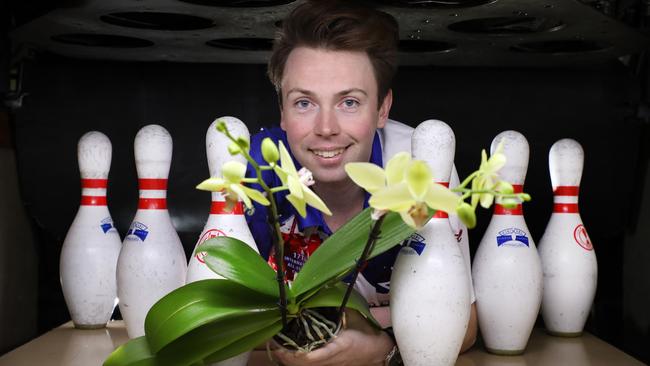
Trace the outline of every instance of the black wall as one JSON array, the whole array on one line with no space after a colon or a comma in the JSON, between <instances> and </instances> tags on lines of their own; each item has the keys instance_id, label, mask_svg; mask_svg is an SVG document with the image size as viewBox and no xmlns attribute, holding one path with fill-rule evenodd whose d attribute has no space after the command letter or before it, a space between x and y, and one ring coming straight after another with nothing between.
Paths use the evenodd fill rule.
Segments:
<instances>
[{"instance_id":1,"label":"black wall","mask_svg":"<svg viewBox=\"0 0 650 366\"><path fill-rule=\"evenodd\" d=\"M253 133L263 126L277 123L279 114L273 89L265 77L265 67L261 65L220 65L152 63L115 63L73 60L45 57L26 64L24 89L30 94L16 113L13 126L23 198L38 229L40 270L39 328L44 331L69 319L59 285L58 260L63 239L78 207L80 190L76 153L77 139L88 130L103 131L113 142L113 159L109 182L109 207L120 233L124 234L136 210L137 181L133 157L133 138L142 125L160 123L169 130L175 142L168 198L169 209L187 253L191 251L207 217L210 194L192 188L208 175L205 153L205 131L216 116L233 115L246 122ZM555 140L570 136L583 144L586 156L580 201L582 217L596 249L599 265L599 284L593 311L587 326L591 332L645 361L650 361L649 351L642 346L650 343L647 317L639 315L638 305L650 309L650 278L638 276L634 291L623 291L631 284L623 279L624 269L633 276L635 270L625 267L639 256L625 256L626 240L635 235L640 211L648 210L647 155L643 149L650 139L647 126L635 117L641 81L628 68L615 64L595 69L466 69L423 67L402 67L394 84L394 106L390 117L414 126L421 121L432 118L444 120L454 128L457 140L457 166L462 177L478 167L481 148L489 148L492 138L505 129L515 129L527 136L531 147L530 165L525 190L533 196L533 201L525 205L526 218L534 239L540 239L552 210L552 195L548 170L548 150ZM490 217L489 211L479 214L479 227L470 233L471 247L474 252ZM647 258L650 250L647 245L636 245L634 250ZM627 311L626 303L636 304L636 313ZM643 190L646 194L645 203L640 204Z\"/></svg>"}]
</instances>

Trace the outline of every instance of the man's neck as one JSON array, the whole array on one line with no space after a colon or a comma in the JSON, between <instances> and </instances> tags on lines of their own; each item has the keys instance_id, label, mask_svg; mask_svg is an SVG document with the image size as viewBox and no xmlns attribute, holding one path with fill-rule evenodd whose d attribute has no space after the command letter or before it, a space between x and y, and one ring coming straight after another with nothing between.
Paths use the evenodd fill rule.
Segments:
<instances>
[{"instance_id":1,"label":"man's neck","mask_svg":"<svg viewBox=\"0 0 650 366\"><path fill-rule=\"evenodd\" d=\"M333 233L341 226L351 219L362 210L365 198L364 190L349 180L345 182L335 183L317 184L313 186L315 192L325 203L332 213L333 216L323 215L325 222Z\"/></svg>"}]
</instances>

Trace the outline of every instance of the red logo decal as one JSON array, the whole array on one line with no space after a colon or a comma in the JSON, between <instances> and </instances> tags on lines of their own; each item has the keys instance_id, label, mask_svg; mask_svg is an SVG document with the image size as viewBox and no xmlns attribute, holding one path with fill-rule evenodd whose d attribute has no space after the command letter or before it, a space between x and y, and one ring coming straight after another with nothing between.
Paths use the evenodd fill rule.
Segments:
<instances>
[{"instance_id":1,"label":"red logo decal","mask_svg":"<svg viewBox=\"0 0 650 366\"><path fill-rule=\"evenodd\" d=\"M585 225L579 224L574 230L574 238L577 243L583 248L587 250L593 250L593 246L591 241L584 226Z\"/></svg>"},{"instance_id":2,"label":"red logo decal","mask_svg":"<svg viewBox=\"0 0 650 366\"><path fill-rule=\"evenodd\" d=\"M220 236L227 236L225 233L217 229L210 229L203 234L199 240L197 246L202 244L206 241L212 238ZM195 256L200 263L205 263L204 259L207 253L203 252L198 252Z\"/></svg>"}]
</instances>

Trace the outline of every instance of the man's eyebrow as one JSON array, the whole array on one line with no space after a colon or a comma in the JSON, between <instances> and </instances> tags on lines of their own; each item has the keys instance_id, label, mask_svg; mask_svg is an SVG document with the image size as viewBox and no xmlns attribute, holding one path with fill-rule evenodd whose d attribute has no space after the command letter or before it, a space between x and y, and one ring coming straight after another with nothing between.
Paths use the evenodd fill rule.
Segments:
<instances>
[{"instance_id":1,"label":"man's eyebrow","mask_svg":"<svg viewBox=\"0 0 650 366\"><path fill-rule=\"evenodd\" d=\"M351 88L349 89L343 90L337 93L336 94L336 95L341 96L349 94L354 92L358 92L366 96L368 95L366 91L360 88ZM293 93L297 93L302 94L309 96L311 96L315 94L311 91L306 89L298 88L293 88L289 90L288 90L286 94L288 96Z\"/></svg>"},{"instance_id":2,"label":"man's eyebrow","mask_svg":"<svg viewBox=\"0 0 650 366\"><path fill-rule=\"evenodd\" d=\"M289 90L288 90L286 95L288 96L293 93L298 93L306 95L311 96L314 94L312 91L300 88L293 88Z\"/></svg>"},{"instance_id":3,"label":"man's eyebrow","mask_svg":"<svg viewBox=\"0 0 650 366\"><path fill-rule=\"evenodd\" d=\"M358 92L366 96L368 95L366 91L362 89L358 88L350 88L337 93L337 95L341 96L349 94L354 92Z\"/></svg>"}]
</instances>

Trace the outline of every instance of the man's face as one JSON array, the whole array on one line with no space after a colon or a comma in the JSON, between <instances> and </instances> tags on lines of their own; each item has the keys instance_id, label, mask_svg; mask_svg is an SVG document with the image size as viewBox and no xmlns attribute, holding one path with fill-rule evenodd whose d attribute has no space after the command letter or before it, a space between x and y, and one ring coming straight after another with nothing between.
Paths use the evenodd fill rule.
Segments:
<instances>
[{"instance_id":1,"label":"man's face","mask_svg":"<svg viewBox=\"0 0 650 366\"><path fill-rule=\"evenodd\" d=\"M310 170L317 182L341 182L348 179L343 166L349 162L369 162L375 130L384 126L386 121L392 100L390 92L384 99L381 108L378 108L377 84L369 58L365 53L359 52L335 51L302 47L298 47L291 52L285 65L281 86L282 96L281 127L286 131L289 144L294 155L300 164Z\"/></svg>"}]
</instances>

